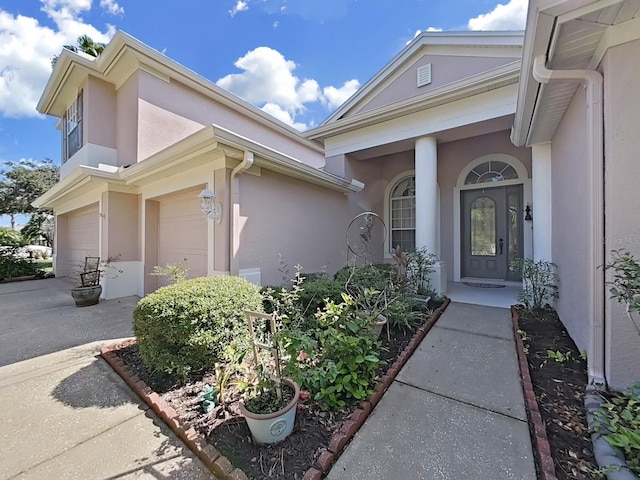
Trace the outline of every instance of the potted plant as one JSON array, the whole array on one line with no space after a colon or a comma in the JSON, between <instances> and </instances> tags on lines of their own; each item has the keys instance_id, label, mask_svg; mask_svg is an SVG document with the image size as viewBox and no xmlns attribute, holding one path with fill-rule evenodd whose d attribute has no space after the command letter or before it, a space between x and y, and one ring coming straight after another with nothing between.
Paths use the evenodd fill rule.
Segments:
<instances>
[{"instance_id":1,"label":"potted plant","mask_svg":"<svg viewBox=\"0 0 640 480\"><path fill-rule=\"evenodd\" d=\"M94 305L99 303L102 288L100 281L107 268L115 268L111 263L116 259L109 257L106 262L100 262L100 257L85 257L85 262L78 274L79 280L79 285L71 289L71 294L77 306L81 307ZM122 270L117 270L117 273L122 273Z\"/></svg>"},{"instance_id":2,"label":"potted plant","mask_svg":"<svg viewBox=\"0 0 640 480\"><path fill-rule=\"evenodd\" d=\"M103 270L101 270L100 257L85 257L84 267L79 274L80 284L71 290L71 294L77 306L81 307L94 305L98 303L102 292L102 287L100 284L100 280Z\"/></svg>"},{"instance_id":3,"label":"potted plant","mask_svg":"<svg viewBox=\"0 0 640 480\"><path fill-rule=\"evenodd\" d=\"M299 387L293 380L281 377L280 356L276 333L276 324L274 316L256 312L246 312L246 317L249 325L250 337L257 377L257 382L247 389L244 401L240 403L240 410L244 417L256 443L263 444L270 444L282 441L292 432L295 422L295 418L300 391ZM256 334L254 328L253 319L268 320L271 343L263 343L256 341ZM270 359L271 373L265 365L261 363L258 353L259 348L269 352L274 356Z\"/></svg>"}]
</instances>

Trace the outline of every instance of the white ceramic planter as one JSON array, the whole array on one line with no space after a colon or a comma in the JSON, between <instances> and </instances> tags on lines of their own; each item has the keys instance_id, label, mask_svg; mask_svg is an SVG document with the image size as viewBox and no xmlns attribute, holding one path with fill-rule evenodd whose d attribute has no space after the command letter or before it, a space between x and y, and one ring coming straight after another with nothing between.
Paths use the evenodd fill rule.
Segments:
<instances>
[{"instance_id":1,"label":"white ceramic planter","mask_svg":"<svg viewBox=\"0 0 640 480\"><path fill-rule=\"evenodd\" d=\"M287 385L294 390L294 396L290 403L282 409L270 414L258 414L248 411L245 407L243 403L240 403L240 409L245 418L249 428L256 443L263 444L270 444L279 442L285 439L293 430L300 391L299 386L293 381L289 379L282 379L283 383Z\"/></svg>"}]
</instances>

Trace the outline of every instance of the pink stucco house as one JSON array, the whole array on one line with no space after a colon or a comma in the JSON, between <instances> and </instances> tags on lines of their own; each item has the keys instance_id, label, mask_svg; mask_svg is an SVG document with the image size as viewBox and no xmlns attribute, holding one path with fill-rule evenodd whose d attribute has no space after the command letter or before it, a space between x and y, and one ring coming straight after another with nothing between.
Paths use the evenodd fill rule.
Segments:
<instances>
[{"instance_id":1,"label":"pink stucco house","mask_svg":"<svg viewBox=\"0 0 640 480\"><path fill-rule=\"evenodd\" d=\"M56 221L55 269L58 276L70 275L76 263L89 254L114 259L122 275L104 279L105 298L144 294L158 288L158 278L149 274L154 266L188 259L191 275L239 274L259 284L280 284L278 253L291 265L301 263L307 271L337 271L346 261L345 229L352 217L368 209L378 213L388 228L386 245L374 261L390 261L392 246L425 247L438 257L432 285L445 294L448 281L459 282L469 277L504 283L520 281L508 267L509 261L523 256L557 263L561 295L555 307L579 347L588 351L590 382L622 389L640 378L640 343L622 307L609 299L604 266L612 249L624 248L640 256L640 226L636 212L640 190L635 184L640 116L640 56L640 8L634 0L531 0L525 32L433 32L418 36L319 127L301 134L128 35L119 31L97 60L65 50L61 54L37 108L40 112L60 118L63 160L60 183L40 198L36 205L55 209ZM222 213L217 220L202 216L199 194L205 189L214 192Z\"/></svg>"}]
</instances>

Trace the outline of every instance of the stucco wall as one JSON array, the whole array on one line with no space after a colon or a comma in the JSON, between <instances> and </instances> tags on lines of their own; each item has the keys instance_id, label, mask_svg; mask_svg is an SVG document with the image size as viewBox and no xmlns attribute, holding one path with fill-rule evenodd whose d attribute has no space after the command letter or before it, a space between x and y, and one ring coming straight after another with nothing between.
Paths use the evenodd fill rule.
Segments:
<instances>
[{"instance_id":1,"label":"stucco wall","mask_svg":"<svg viewBox=\"0 0 640 480\"><path fill-rule=\"evenodd\" d=\"M87 135L86 142L116 149L116 94L114 86L95 77L89 76L85 92L84 106L85 110L83 112L87 122L86 129Z\"/></svg>"},{"instance_id":2,"label":"stucco wall","mask_svg":"<svg viewBox=\"0 0 640 480\"><path fill-rule=\"evenodd\" d=\"M138 72L140 101L140 124L138 153L140 159L144 159L206 125L215 124L254 141L265 145L315 167L324 167L324 155L306 145L261 124L173 80L166 82L145 72Z\"/></svg>"},{"instance_id":3,"label":"stucco wall","mask_svg":"<svg viewBox=\"0 0 640 480\"><path fill-rule=\"evenodd\" d=\"M640 97L636 94L629 94L640 86L640 60L637 53L640 48L640 40L609 49L602 64L605 81L604 87L605 123L605 242L606 253L620 249L628 251L640 259L640 222L638 218L638 206L640 202L640 189L638 185L638 126L640 122ZM615 389L622 389L640 381L640 338L620 304L608 300L605 304L606 326L606 348L607 356L606 373L610 386ZM636 322L640 325L640 315L636 315Z\"/></svg>"},{"instance_id":4,"label":"stucco wall","mask_svg":"<svg viewBox=\"0 0 640 480\"><path fill-rule=\"evenodd\" d=\"M138 114L138 83L137 76L135 73L118 89L116 99L116 106L117 110L116 115L117 149L118 153L117 165L120 166L136 163L137 159Z\"/></svg>"},{"instance_id":5,"label":"stucco wall","mask_svg":"<svg viewBox=\"0 0 640 480\"><path fill-rule=\"evenodd\" d=\"M361 108L362 112L388 105L419 95L457 81L476 75L517 60L517 57L508 57L504 58L496 57L465 56L460 55L424 55L395 79L369 102ZM431 63L431 83L417 88L417 68Z\"/></svg>"},{"instance_id":6,"label":"stucco wall","mask_svg":"<svg viewBox=\"0 0 640 480\"><path fill-rule=\"evenodd\" d=\"M559 284L559 298L556 303L557 312L579 349L587 349L589 332L588 303L589 261L588 244L589 230L588 226L589 216L587 189L588 183L585 96L584 90L579 89L564 117L556 133L551 146L552 186L553 195L552 212L552 257L558 266Z\"/></svg>"},{"instance_id":7,"label":"stucco wall","mask_svg":"<svg viewBox=\"0 0 640 480\"><path fill-rule=\"evenodd\" d=\"M262 285L278 285L282 283L282 273L278 271L280 253L289 267L291 278L295 272L294 266L299 263L303 266L305 272L317 272L324 268L328 273L333 273L344 266L346 257L345 230L351 217L349 212L348 197L341 193L335 192L262 169L261 177L244 173L240 178L240 248L238 253L240 269L261 268Z\"/></svg>"},{"instance_id":8,"label":"stucco wall","mask_svg":"<svg viewBox=\"0 0 640 480\"><path fill-rule=\"evenodd\" d=\"M458 177L465 166L477 158L484 155L500 153L510 155L520 160L525 165L529 178L531 174L531 152L529 148L515 147L510 141L508 131L497 132L445 143L438 145L438 182L440 189L441 219L441 249L442 259L447 265L447 278L454 279L454 241L454 222L459 222L460 218L454 218L454 190Z\"/></svg>"}]
</instances>

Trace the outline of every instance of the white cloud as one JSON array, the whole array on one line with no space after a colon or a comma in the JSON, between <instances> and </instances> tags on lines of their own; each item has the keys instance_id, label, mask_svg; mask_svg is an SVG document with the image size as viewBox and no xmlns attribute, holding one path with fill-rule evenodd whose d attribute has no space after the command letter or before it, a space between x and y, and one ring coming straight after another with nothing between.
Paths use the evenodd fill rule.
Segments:
<instances>
[{"instance_id":1,"label":"white cloud","mask_svg":"<svg viewBox=\"0 0 640 480\"><path fill-rule=\"evenodd\" d=\"M243 73L228 75L216 81L218 85L254 104L273 103L277 104L293 115L304 108L304 103L317 101L320 95L319 86L315 80L307 80L301 81L293 74L296 64L292 61L286 60L281 53L271 48L262 46L251 51L236 61L235 66L243 71Z\"/></svg>"},{"instance_id":2,"label":"white cloud","mask_svg":"<svg viewBox=\"0 0 640 480\"><path fill-rule=\"evenodd\" d=\"M232 9L228 11L231 17L234 17L236 13L243 11L247 11L249 8L247 1L239 0L238 0L236 4Z\"/></svg>"},{"instance_id":3,"label":"white cloud","mask_svg":"<svg viewBox=\"0 0 640 480\"><path fill-rule=\"evenodd\" d=\"M325 87L323 90L323 102L332 110L340 106L357 91L360 86L360 81L353 79L346 82L339 88L331 86Z\"/></svg>"},{"instance_id":4,"label":"white cloud","mask_svg":"<svg viewBox=\"0 0 640 480\"><path fill-rule=\"evenodd\" d=\"M307 79L301 80L293 73L297 66L293 61L286 59L279 51L263 46L250 51L235 62L235 66L244 72L231 74L217 80L217 85L231 92L275 117L299 130L304 130L311 126L295 120L298 115L303 113L307 110L306 105L319 102L327 108L332 110L341 104L361 86L357 80L349 80L340 87L328 86L321 89L317 81L313 79Z\"/></svg>"},{"instance_id":5,"label":"white cloud","mask_svg":"<svg viewBox=\"0 0 640 480\"><path fill-rule=\"evenodd\" d=\"M443 32L442 28L430 27L429 27L424 31L427 32ZM405 46L410 44L415 38L419 36L422 32L421 30L417 30L414 35L412 39L407 41L405 44Z\"/></svg>"},{"instance_id":6,"label":"white cloud","mask_svg":"<svg viewBox=\"0 0 640 480\"><path fill-rule=\"evenodd\" d=\"M85 33L98 42L108 42L115 32L114 27L108 26L107 32L102 32L82 19L81 14L91 9L91 0L42 0L42 11L54 22L54 28L40 24L37 19L21 15L13 15L0 8L0 115L7 117L38 117L35 107L51 72L51 58L60 53L63 45L76 43L76 38Z\"/></svg>"},{"instance_id":7,"label":"white cloud","mask_svg":"<svg viewBox=\"0 0 640 480\"><path fill-rule=\"evenodd\" d=\"M124 14L124 8L119 5L115 0L100 0L100 6L104 9L109 13L113 15Z\"/></svg>"},{"instance_id":8,"label":"white cloud","mask_svg":"<svg viewBox=\"0 0 640 480\"><path fill-rule=\"evenodd\" d=\"M287 111L283 109L278 105L274 103L267 103L263 105L262 110L275 118L296 129L300 131L305 131L310 127L306 124L301 122L296 122L293 116Z\"/></svg>"},{"instance_id":9,"label":"white cloud","mask_svg":"<svg viewBox=\"0 0 640 480\"><path fill-rule=\"evenodd\" d=\"M468 24L469 30L522 30L525 26L528 4L528 0L511 0L506 4L499 4L490 12L478 16L469 20Z\"/></svg>"}]
</instances>

